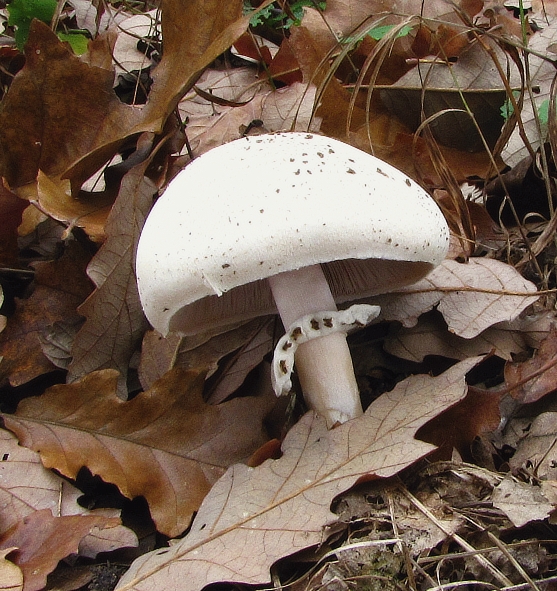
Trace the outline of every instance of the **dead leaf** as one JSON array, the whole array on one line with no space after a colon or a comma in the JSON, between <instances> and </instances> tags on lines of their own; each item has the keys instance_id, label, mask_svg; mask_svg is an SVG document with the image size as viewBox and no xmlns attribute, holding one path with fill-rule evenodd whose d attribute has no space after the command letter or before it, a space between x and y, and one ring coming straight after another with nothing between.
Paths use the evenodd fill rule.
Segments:
<instances>
[{"instance_id":1,"label":"dead leaf","mask_svg":"<svg viewBox=\"0 0 557 591\"><path fill-rule=\"evenodd\" d=\"M557 366L557 328L553 327L547 336L542 342L534 357L524 362L507 363L505 367L505 380L512 397L523 404L534 402L556 390Z\"/></svg>"},{"instance_id":2,"label":"dead leaf","mask_svg":"<svg viewBox=\"0 0 557 591\"><path fill-rule=\"evenodd\" d=\"M0 553L0 591L23 591L23 574L20 568L5 557L17 548L7 548L1 550Z\"/></svg>"},{"instance_id":3,"label":"dead leaf","mask_svg":"<svg viewBox=\"0 0 557 591\"><path fill-rule=\"evenodd\" d=\"M185 337L170 335L165 338L155 331L148 331L143 338L139 375L143 388L147 389L157 379L174 367L185 369L203 368L207 370L207 377L210 378L218 369L220 360L227 357L217 376L212 382L210 390L205 391L206 401L211 404L218 404L235 391L244 381L248 373L262 361L264 356L272 349L274 320L266 317L254 319L235 328L219 334L218 330L202 334Z\"/></svg>"},{"instance_id":4,"label":"dead leaf","mask_svg":"<svg viewBox=\"0 0 557 591\"><path fill-rule=\"evenodd\" d=\"M153 83L148 102L143 108L141 130L159 132L164 122L177 105L179 101L193 86L203 69L231 46L247 29L249 25L250 15L242 16L242 2L238 0L230 1L223 5L219 0L196 0L189 2L186 7L180 0L165 0L162 11L162 27L164 42L164 53L161 61L153 73ZM258 8L266 7L273 0L265 0ZM212 18L205 18L209 13Z\"/></svg>"},{"instance_id":5,"label":"dead leaf","mask_svg":"<svg viewBox=\"0 0 557 591\"><path fill-rule=\"evenodd\" d=\"M554 505L548 500L540 489L534 485L517 481L510 476L506 476L499 485L494 488L492 498L493 505L503 511L512 522L515 527L519 528L533 521L544 521L554 509Z\"/></svg>"},{"instance_id":6,"label":"dead leaf","mask_svg":"<svg viewBox=\"0 0 557 591\"><path fill-rule=\"evenodd\" d=\"M118 585L118 591L136 591L159 588L169 591L181 589L183 580L188 580L189 589L193 591L213 582L223 581L262 585L271 583L269 571L272 564L281 557L323 542L328 527L334 524L336 516L330 509L332 499L359 481L392 476L434 448L413 438L416 430L443 410L458 402L467 393L463 377L479 360L471 359L457 365L438 377L414 376L398 384L393 391L384 394L370 406L363 417L352 420L333 430L327 430L323 420L308 412L291 430L283 442L283 456L278 460L269 460L254 468L236 464L216 483L200 508L188 536L165 549L150 553L137 559Z\"/></svg>"},{"instance_id":7,"label":"dead leaf","mask_svg":"<svg viewBox=\"0 0 557 591\"><path fill-rule=\"evenodd\" d=\"M204 92L204 96L188 95L179 104L179 111L183 119L188 119L188 137L193 153L198 156L224 143L240 137L243 129L255 120L262 120L266 131L293 130L317 130L319 120L311 121L315 98L315 87L306 84L296 83L277 90L273 88L269 82L262 78L257 69L252 67L219 70L213 69L204 72L196 84L196 88ZM223 106L207 99L211 95L227 101L245 101L241 106Z\"/></svg>"},{"instance_id":8,"label":"dead leaf","mask_svg":"<svg viewBox=\"0 0 557 591\"><path fill-rule=\"evenodd\" d=\"M447 323L449 330L459 336L467 339L475 337L491 326L504 321L510 322L519 316L521 312L538 299L535 285L525 279L511 266L497 260L482 258L472 258L466 263L446 260L429 274L426 278L396 294L390 294L373 299L373 303L378 303L382 307L381 318L387 320L398 320L405 326L414 326L419 316L432 308L436 305Z\"/></svg>"},{"instance_id":9,"label":"dead leaf","mask_svg":"<svg viewBox=\"0 0 557 591\"><path fill-rule=\"evenodd\" d=\"M69 366L68 381L74 381L97 369L113 368L120 372L119 393L125 399L128 392L126 383L129 361L141 339L147 325L139 299L135 276L135 249L143 223L151 207L156 188L144 174L149 160L131 169L123 178L118 197L110 213L105 229L108 238L87 268L88 275L98 287L79 309L79 313L86 317L86 322L77 335L71 350L73 359Z\"/></svg>"},{"instance_id":10,"label":"dead leaf","mask_svg":"<svg viewBox=\"0 0 557 591\"><path fill-rule=\"evenodd\" d=\"M79 186L112 155L112 145L116 138L122 137L138 118L138 112L120 102L112 90L113 75L110 71L85 65L43 22L34 19L26 47L26 64L14 79L0 106L0 171L13 189L35 181L39 169L49 176L56 177L61 175L77 160L99 146L109 146L89 172L78 182Z\"/></svg>"},{"instance_id":11,"label":"dead leaf","mask_svg":"<svg viewBox=\"0 0 557 591\"><path fill-rule=\"evenodd\" d=\"M157 39L161 32L161 28L159 18L160 14L159 9L156 9L126 17L118 26L118 33L112 54L116 73L120 74L142 69L151 65L151 60L142 52L138 48L138 39L147 38Z\"/></svg>"},{"instance_id":12,"label":"dead leaf","mask_svg":"<svg viewBox=\"0 0 557 591\"><path fill-rule=\"evenodd\" d=\"M516 451L509 463L514 473L523 472L527 473L534 472L536 479L557 481L557 451L556 447L557 437L557 411L546 411L539 414L525 424L520 432L521 438L517 445Z\"/></svg>"},{"instance_id":13,"label":"dead leaf","mask_svg":"<svg viewBox=\"0 0 557 591\"><path fill-rule=\"evenodd\" d=\"M502 394L473 387L469 387L465 398L433 419L418 431L417 438L432 443L442 450L449 459L455 448L466 461L472 461L471 444L476 438L493 431L499 426L501 419L499 408Z\"/></svg>"},{"instance_id":14,"label":"dead leaf","mask_svg":"<svg viewBox=\"0 0 557 591\"><path fill-rule=\"evenodd\" d=\"M532 52L528 54L529 70L529 83L538 91L531 93L526 93L523 106L520 115L524 128L524 134L519 128L515 128L502 154L507 165L513 167L537 150L545 139L547 134L547 123L541 123L539 129L537 115L542 103L550 99L552 85L555 73L554 58L549 49L557 40L557 18L553 16L543 20L545 26L528 40L528 50ZM527 147L525 140L531 144L532 153ZM551 59L544 59L545 55Z\"/></svg>"},{"instance_id":15,"label":"dead leaf","mask_svg":"<svg viewBox=\"0 0 557 591\"><path fill-rule=\"evenodd\" d=\"M296 131L318 131L320 124L320 117L314 117L313 111L316 99L316 86L296 82L289 86L266 94L263 100L261 117L269 131L291 130Z\"/></svg>"},{"instance_id":16,"label":"dead leaf","mask_svg":"<svg viewBox=\"0 0 557 591\"><path fill-rule=\"evenodd\" d=\"M58 260L35 263L34 291L30 297L24 300L17 300L16 312L9 318L6 328L0 335L0 355L4 356L0 369L0 380L8 379L11 385L15 386L23 384L44 373L51 371L56 368L42 352L40 337L47 334L53 324L62 320L70 323L82 320L75 309L91 292L91 284L85 274L85 268L89 260L89 255L76 241L69 241L65 247L64 253Z\"/></svg>"},{"instance_id":17,"label":"dead leaf","mask_svg":"<svg viewBox=\"0 0 557 591\"><path fill-rule=\"evenodd\" d=\"M206 2L189 2L186 8L179 0L165 0L162 12L165 49L163 58L153 74L154 81L150 97L144 108L138 109L121 103L112 89L113 75L111 71L88 65L75 56L48 27L39 21L34 21L28 41L26 65L16 76L0 108L0 171L14 188L34 182L39 169L52 178L64 176L72 181L72 194L76 194L83 182L111 158L124 139L142 131L160 131L179 99L193 84L201 71L232 44L248 27L250 16L241 17L242 2L227 2L225 10L217 1L211 12L219 18L205 18L210 8Z\"/></svg>"},{"instance_id":18,"label":"dead leaf","mask_svg":"<svg viewBox=\"0 0 557 591\"><path fill-rule=\"evenodd\" d=\"M139 545L138 536L130 529L120 524L119 516L120 510L105 510L99 509L97 510L81 512L81 515L86 515L110 517L114 520L101 527L95 526L88 534L81 539L78 549L80 556L94 559L98 554L112 551L123 548L134 548Z\"/></svg>"},{"instance_id":19,"label":"dead leaf","mask_svg":"<svg viewBox=\"0 0 557 591\"><path fill-rule=\"evenodd\" d=\"M501 78L495 63L483 44L476 42L460 54L455 64L441 60L429 60L416 66L390 86L381 86L380 95L390 111L398 117L414 132L422 122L421 113L423 106L424 118L434 117L430 124L433 135L440 143L467 152L482 151L484 147L476 126L480 128L489 146L494 146L500 135L504 120L501 114L501 108L507 97L505 83ZM512 88L521 86L520 76L514 63L495 43L485 40L484 44L490 48L502 69L508 76L506 80ZM468 114L467 109L473 114L474 119Z\"/></svg>"},{"instance_id":20,"label":"dead leaf","mask_svg":"<svg viewBox=\"0 0 557 591\"><path fill-rule=\"evenodd\" d=\"M39 451L44 465L56 469L67 477L75 478L81 467L85 466L108 482L116 484L124 495L130 498L142 495L146 498L159 531L175 536L186 530L193 514L212 485L232 463L246 459L267 440L262 424L263 419L275 402L274 397L236 399L218 406L209 406L202 402L203 374L175 369L156 382L151 389L126 402L116 396L117 372L111 369L94 372L74 384L53 386L38 398L30 398L21 402L15 415L3 415L6 426L17 435L22 445Z\"/></svg>"},{"instance_id":21,"label":"dead leaf","mask_svg":"<svg viewBox=\"0 0 557 591\"><path fill-rule=\"evenodd\" d=\"M415 326L408 328L401 327L392 329L385 341L385 349L393 355L413 361L420 362L428 355L438 355L462 361L468 357L491 353L511 362L513 355L526 351L530 348L538 348L541 342L547 335L554 320L550 315L544 314L518 318L510 322L500 322L485 330L475 337L466 339L448 331L446 324L438 312L422 314Z\"/></svg>"},{"instance_id":22,"label":"dead leaf","mask_svg":"<svg viewBox=\"0 0 557 591\"><path fill-rule=\"evenodd\" d=\"M2 185L0 185L0 217L2 220L2 232L0 235L0 266L16 268L19 264L18 255L18 246L17 242L18 236L18 228L21 223L23 210L28 206L27 202L19 198Z\"/></svg>"},{"instance_id":23,"label":"dead leaf","mask_svg":"<svg viewBox=\"0 0 557 591\"><path fill-rule=\"evenodd\" d=\"M71 0L70 4L75 11L76 20L79 28L87 29L93 35L107 30L112 26L117 25L126 19L125 11L121 11L109 5L100 7L93 5L86 0Z\"/></svg>"},{"instance_id":24,"label":"dead leaf","mask_svg":"<svg viewBox=\"0 0 557 591\"><path fill-rule=\"evenodd\" d=\"M23 591L38 591L46 585L47 575L54 570L59 561L69 555L78 551L79 541L91 532L92 528L101 528L113 525L120 520L97 516L76 516L54 517L50 511L46 510L36 511L23 519L11 528L0 537L0 549L17 548L10 555L13 561L22 570L24 579Z\"/></svg>"},{"instance_id":25,"label":"dead leaf","mask_svg":"<svg viewBox=\"0 0 557 591\"><path fill-rule=\"evenodd\" d=\"M211 404L217 404L225 400L242 385L249 372L262 362L264 357L272 350L273 340L273 331L277 319L259 318L258 328L250 334L248 338L242 339L241 346L235 350L233 355L226 359L222 365L221 371L215 376L206 392L207 402Z\"/></svg>"},{"instance_id":26,"label":"dead leaf","mask_svg":"<svg viewBox=\"0 0 557 591\"><path fill-rule=\"evenodd\" d=\"M322 12L312 8L307 8L301 25L306 28L314 39L321 57L326 56L328 51L337 47L340 40L354 33L363 23L368 23L371 17L376 18L378 26L393 24L405 19L409 16L420 15L429 19L440 19L446 22L460 22L455 12L448 3L443 0L430 0L426 3L416 0L398 0L393 4L393 0L360 0L356 2L349 0L327 0L326 9Z\"/></svg>"},{"instance_id":27,"label":"dead leaf","mask_svg":"<svg viewBox=\"0 0 557 591\"><path fill-rule=\"evenodd\" d=\"M49 509L54 517L74 515L89 515L108 518L115 518L114 523L101 531L96 529L82 539L79 546L81 556L95 557L99 552L106 552L125 547L134 547L138 545L137 537L130 529L119 524L119 509L98 509L88 512L76 502L82 493L65 480L42 465L39 454L31 450L19 446L14 435L4 430L0 430L0 514L0 535L25 517L37 511Z\"/></svg>"},{"instance_id":28,"label":"dead leaf","mask_svg":"<svg viewBox=\"0 0 557 591\"><path fill-rule=\"evenodd\" d=\"M37 182L18 191L20 195L37 201L42 212L70 227L76 226L84 229L88 236L95 242L101 243L105 238L105 225L115 197L112 190L89 194L85 199L75 198L71 192L71 182L67 179L51 178L39 170L37 176Z\"/></svg>"},{"instance_id":29,"label":"dead leaf","mask_svg":"<svg viewBox=\"0 0 557 591\"><path fill-rule=\"evenodd\" d=\"M4 430L0 430L0 533L4 532L11 527L18 521L38 510L49 509L54 516L77 514L82 513L83 509L77 504L77 499L82 493L77 489L54 473L44 468L37 453L18 445L17 440L14 435Z\"/></svg>"}]
</instances>

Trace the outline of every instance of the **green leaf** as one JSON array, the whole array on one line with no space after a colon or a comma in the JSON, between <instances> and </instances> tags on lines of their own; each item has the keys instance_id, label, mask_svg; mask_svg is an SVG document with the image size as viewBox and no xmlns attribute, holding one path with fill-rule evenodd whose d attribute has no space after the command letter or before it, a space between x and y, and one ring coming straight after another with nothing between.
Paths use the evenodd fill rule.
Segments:
<instances>
[{"instance_id":1,"label":"green leaf","mask_svg":"<svg viewBox=\"0 0 557 591\"><path fill-rule=\"evenodd\" d=\"M270 5L259 11L258 10L250 20L250 27L256 27L262 25L271 18L273 13L273 9L272 5Z\"/></svg>"},{"instance_id":2,"label":"green leaf","mask_svg":"<svg viewBox=\"0 0 557 591\"><path fill-rule=\"evenodd\" d=\"M514 112L514 108L511 101L508 97L503 104L500 109L501 115L506 122ZM516 100L520 97L520 91L513 91L513 95Z\"/></svg>"},{"instance_id":3,"label":"green leaf","mask_svg":"<svg viewBox=\"0 0 557 591\"><path fill-rule=\"evenodd\" d=\"M57 4L57 0L13 0L7 7L9 15L8 24L16 28L15 38L18 49L22 50L28 36L30 25L33 19L37 19L48 24L52 20Z\"/></svg>"},{"instance_id":4,"label":"green leaf","mask_svg":"<svg viewBox=\"0 0 557 591\"><path fill-rule=\"evenodd\" d=\"M545 99L540 105L538 109L538 114L540 122L543 126L548 124L549 116L549 99Z\"/></svg>"},{"instance_id":5,"label":"green leaf","mask_svg":"<svg viewBox=\"0 0 557 591\"><path fill-rule=\"evenodd\" d=\"M300 26L304 13L304 7L315 7L325 11L326 5L326 0L314 1L316 0L297 0L289 3L289 12L285 11L281 8L277 7L274 3L261 10L255 11L250 21L250 25L253 27L264 25L273 29L288 29L294 26ZM253 10L250 2L244 2L244 14L250 14ZM294 18L290 18L287 14L291 14Z\"/></svg>"},{"instance_id":6,"label":"green leaf","mask_svg":"<svg viewBox=\"0 0 557 591\"><path fill-rule=\"evenodd\" d=\"M77 55L82 55L87 51L88 47L88 42L89 40L87 36L80 32L59 32L57 34L59 39L62 41L68 42L72 48L73 52Z\"/></svg>"},{"instance_id":7,"label":"green leaf","mask_svg":"<svg viewBox=\"0 0 557 591\"><path fill-rule=\"evenodd\" d=\"M363 33L356 36L350 36L342 39L342 43L347 44L351 43L356 44L362 41L365 36L368 36L377 41L382 39L396 26L394 25L376 26L366 33ZM397 32L396 38L407 36L411 32L413 27L409 25L405 25Z\"/></svg>"},{"instance_id":8,"label":"green leaf","mask_svg":"<svg viewBox=\"0 0 557 591\"><path fill-rule=\"evenodd\" d=\"M376 27L370 30L368 34L371 38L377 41L381 40L382 38L394 28L394 25L385 25ZM408 35L412 29L412 26L404 25L397 34L397 38L403 37Z\"/></svg>"}]
</instances>

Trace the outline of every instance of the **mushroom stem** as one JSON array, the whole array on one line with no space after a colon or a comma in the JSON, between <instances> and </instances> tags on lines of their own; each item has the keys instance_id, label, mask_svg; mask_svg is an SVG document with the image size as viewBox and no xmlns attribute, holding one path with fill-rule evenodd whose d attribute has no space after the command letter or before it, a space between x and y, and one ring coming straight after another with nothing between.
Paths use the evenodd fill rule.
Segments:
<instances>
[{"instance_id":1,"label":"mushroom stem","mask_svg":"<svg viewBox=\"0 0 557 591\"><path fill-rule=\"evenodd\" d=\"M346 340L346 333L333 333L301 344L296 352L295 361L296 370L307 405L326 419L329 428L359 416L363 413L350 353ZM336 311L337 307L320 265L315 265L299 270L282 273L268 278L275 302L283 324L287 328L298 319L305 315L326 310Z\"/></svg>"}]
</instances>

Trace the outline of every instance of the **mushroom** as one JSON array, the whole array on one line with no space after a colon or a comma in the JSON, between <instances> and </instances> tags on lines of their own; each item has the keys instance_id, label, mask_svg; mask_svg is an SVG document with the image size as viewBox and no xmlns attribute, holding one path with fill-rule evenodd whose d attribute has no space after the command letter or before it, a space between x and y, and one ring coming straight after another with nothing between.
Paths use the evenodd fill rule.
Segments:
<instances>
[{"instance_id":1,"label":"mushroom","mask_svg":"<svg viewBox=\"0 0 557 591\"><path fill-rule=\"evenodd\" d=\"M148 320L160 333L190 335L263 315L279 313L287 332L275 350L274 381L277 394L290 390L291 353L295 350L295 367L307 405L325 418L330 427L361 415L362 408L346 337L347 330L366 324L380 312L378 307L365 304L338 311L336 305L395 290L419 280L444 259L448 246L448 226L436 203L422 188L396 168L343 142L314 134L293 132L244 137L211 150L193 161L173 179L148 216L137 247L136 270L140 299Z\"/></svg>"}]
</instances>

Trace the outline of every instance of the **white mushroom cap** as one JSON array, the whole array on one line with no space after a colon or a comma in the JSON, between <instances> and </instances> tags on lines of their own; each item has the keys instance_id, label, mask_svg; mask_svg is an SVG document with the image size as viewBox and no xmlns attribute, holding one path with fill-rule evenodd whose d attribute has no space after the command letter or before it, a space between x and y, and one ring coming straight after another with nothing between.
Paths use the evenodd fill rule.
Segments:
<instances>
[{"instance_id":1,"label":"white mushroom cap","mask_svg":"<svg viewBox=\"0 0 557 591\"><path fill-rule=\"evenodd\" d=\"M435 202L422 188L394 167L364 152L337 140L306 133L281 133L243 138L215 148L195 160L179 173L155 205L147 220L138 245L136 268L140 296L147 317L153 326L164 334L171 332L190 334L277 311L266 278L281 273L321 263L336 302L350 301L393 290L418 280L443 260L447 252L449 237L447 224Z\"/></svg>"}]
</instances>

